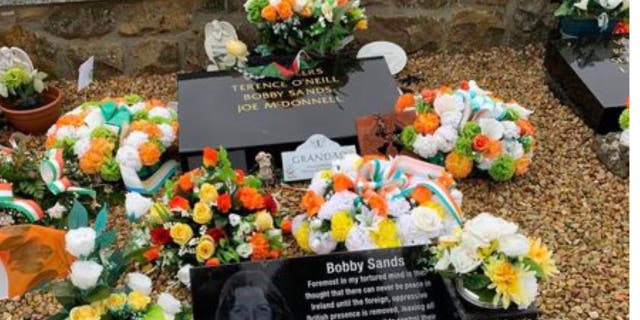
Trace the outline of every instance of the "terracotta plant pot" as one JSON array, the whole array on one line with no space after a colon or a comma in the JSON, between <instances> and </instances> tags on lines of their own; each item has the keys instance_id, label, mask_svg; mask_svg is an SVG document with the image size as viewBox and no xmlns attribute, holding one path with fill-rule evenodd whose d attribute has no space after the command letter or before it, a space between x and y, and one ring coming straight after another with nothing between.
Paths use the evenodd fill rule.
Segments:
<instances>
[{"instance_id":1,"label":"terracotta plant pot","mask_svg":"<svg viewBox=\"0 0 640 320\"><path fill-rule=\"evenodd\" d=\"M30 134L42 134L56 121L60 114L60 106L63 96L62 91L58 88L50 85L42 94L43 105L37 108L25 110L18 110L11 106L8 101L0 98L0 109L6 118L17 130Z\"/></svg>"}]
</instances>

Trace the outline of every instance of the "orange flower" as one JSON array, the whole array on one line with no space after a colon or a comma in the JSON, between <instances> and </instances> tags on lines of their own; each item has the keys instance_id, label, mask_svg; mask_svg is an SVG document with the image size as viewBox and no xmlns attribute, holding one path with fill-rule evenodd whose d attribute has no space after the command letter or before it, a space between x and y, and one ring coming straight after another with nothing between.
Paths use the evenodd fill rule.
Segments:
<instances>
[{"instance_id":1,"label":"orange flower","mask_svg":"<svg viewBox=\"0 0 640 320\"><path fill-rule=\"evenodd\" d=\"M466 178L471 172L473 168L473 159L453 151L446 157L445 162L445 166L447 170L451 173L454 178L459 179Z\"/></svg>"},{"instance_id":2,"label":"orange flower","mask_svg":"<svg viewBox=\"0 0 640 320\"><path fill-rule=\"evenodd\" d=\"M236 169L235 172L235 182L240 185L244 183L245 177L245 172L241 169Z\"/></svg>"},{"instance_id":3,"label":"orange flower","mask_svg":"<svg viewBox=\"0 0 640 320\"><path fill-rule=\"evenodd\" d=\"M183 192L190 192L194 189L194 184L192 180L193 176L191 171L180 176L178 180L178 185Z\"/></svg>"},{"instance_id":4,"label":"orange flower","mask_svg":"<svg viewBox=\"0 0 640 320\"><path fill-rule=\"evenodd\" d=\"M490 138L484 134L480 134L475 137L473 141L473 150L480 151L484 151L488 149L490 145Z\"/></svg>"},{"instance_id":5,"label":"orange flower","mask_svg":"<svg viewBox=\"0 0 640 320\"><path fill-rule=\"evenodd\" d=\"M290 3L286 1L281 1L281 2L277 4L276 8L279 16L281 20L287 20L292 17L293 13L292 7Z\"/></svg>"},{"instance_id":6,"label":"orange flower","mask_svg":"<svg viewBox=\"0 0 640 320\"><path fill-rule=\"evenodd\" d=\"M262 195L258 191L258 190L252 187L244 186L239 189L237 193L237 197L245 208L249 210L256 210L264 208L264 199Z\"/></svg>"},{"instance_id":7,"label":"orange flower","mask_svg":"<svg viewBox=\"0 0 640 320\"><path fill-rule=\"evenodd\" d=\"M205 262L205 266L219 266L221 264L219 259L217 258L210 258Z\"/></svg>"},{"instance_id":8,"label":"orange flower","mask_svg":"<svg viewBox=\"0 0 640 320\"><path fill-rule=\"evenodd\" d=\"M502 152L502 145L500 141L498 140L490 140L488 146L483 153L484 156L490 159L492 159L498 157Z\"/></svg>"},{"instance_id":9,"label":"orange flower","mask_svg":"<svg viewBox=\"0 0 640 320\"><path fill-rule=\"evenodd\" d=\"M77 114L66 114L59 118L55 123L59 126L68 126L79 127L83 125L84 125L84 111L83 113Z\"/></svg>"},{"instance_id":10,"label":"orange flower","mask_svg":"<svg viewBox=\"0 0 640 320\"><path fill-rule=\"evenodd\" d=\"M347 190L353 188L353 184L350 178L345 175L341 173L340 173L333 175L333 185L335 192L339 192Z\"/></svg>"},{"instance_id":11,"label":"orange flower","mask_svg":"<svg viewBox=\"0 0 640 320\"><path fill-rule=\"evenodd\" d=\"M465 81L462 81L460 85L460 89L464 90L466 90L464 91L469 90L469 85L468 81L464 80Z\"/></svg>"},{"instance_id":12,"label":"orange flower","mask_svg":"<svg viewBox=\"0 0 640 320\"><path fill-rule=\"evenodd\" d=\"M426 202L430 201L433 195L432 193L427 187L423 186L417 186L413 191L411 195L411 196L418 204L422 204Z\"/></svg>"},{"instance_id":13,"label":"orange flower","mask_svg":"<svg viewBox=\"0 0 640 320\"><path fill-rule=\"evenodd\" d=\"M139 120L131 123L130 128L131 131L141 131L149 135L150 138L157 138L161 137L162 133L158 126L155 124L149 121L145 120Z\"/></svg>"},{"instance_id":14,"label":"orange flower","mask_svg":"<svg viewBox=\"0 0 640 320\"><path fill-rule=\"evenodd\" d=\"M165 103L162 101L158 99L154 98L151 99L145 102L145 106L147 109L151 109L155 107L165 107Z\"/></svg>"},{"instance_id":15,"label":"orange flower","mask_svg":"<svg viewBox=\"0 0 640 320\"><path fill-rule=\"evenodd\" d=\"M524 136L525 135L531 135L531 136L535 135L535 128L533 125L529 120L525 119L520 119L516 121L516 125L520 128L520 134Z\"/></svg>"},{"instance_id":16,"label":"orange flower","mask_svg":"<svg viewBox=\"0 0 640 320\"><path fill-rule=\"evenodd\" d=\"M386 217L388 212L388 206L386 201L382 196L372 191L370 192L366 192L365 195L365 199L371 208L372 210L376 210L378 215L384 217Z\"/></svg>"},{"instance_id":17,"label":"orange flower","mask_svg":"<svg viewBox=\"0 0 640 320\"><path fill-rule=\"evenodd\" d=\"M525 156L522 157L516 160L516 168L515 175L520 176L525 174L528 170L532 160Z\"/></svg>"},{"instance_id":18,"label":"orange flower","mask_svg":"<svg viewBox=\"0 0 640 320\"><path fill-rule=\"evenodd\" d=\"M281 220L280 228L284 234L290 234L292 229L292 224L291 220L285 218Z\"/></svg>"},{"instance_id":19,"label":"orange flower","mask_svg":"<svg viewBox=\"0 0 640 320\"><path fill-rule=\"evenodd\" d=\"M156 259L160 256L160 247L156 246L149 249L143 253L144 258L148 261L152 261Z\"/></svg>"},{"instance_id":20,"label":"orange flower","mask_svg":"<svg viewBox=\"0 0 640 320\"><path fill-rule=\"evenodd\" d=\"M282 254L283 253L279 250L271 250L270 254L270 258L275 259L280 258Z\"/></svg>"},{"instance_id":21,"label":"orange flower","mask_svg":"<svg viewBox=\"0 0 640 320\"><path fill-rule=\"evenodd\" d=\"M278 13L275 7L270 5L265 7L264 7L261 12L261 17L270 22L274 22L276 21L278 17Z\"/></svg>"},{"instance_id":22,"label":"orange flower","mask_svg":"<svg viewBox=\"0 0 640 320\"><path fill-rule=\"evenodd\" d=\"M439 178L438 176L437 182L447 189L448 189L455 184L455 181L452 175L453 174L447 173L449 172L444 172Z\"/></svg>"},{"instance_id":23,"label":"orange flower","mask_svg":"<svg viewBox=\"0 0 640 320\"><path fill-rule=\"evenodd\" d=\"M190 209L190 205L188 200L186 198L179 196L175 196L170 200L169 204L169 208L170 210L177 209L181 209L187 211Z\"/></svg>"},{"instance_id":24,"label":"orange flower","mask_svg":"<svg viewBox=\"0 0 640 320\"><path fill-rule=\"evenodd\" d=\"M433 90L424 89L421 93L422 96L424 101L430 104L433 104L434 101L437 96L438 92L438 90Z\"/></svg>"},{"instance_id":25,"label":"orange flower","mask_svg":"<svg viewBox=\"0 0 640 320\"><path fill-rule=\"evenodd\" d=\"M315 216L319 212L320 208L325 202L323 197L317 194L313 190L308 190L302 199L301 204L302 209L304 209L309 217Z\"/></svg>"},{"instance_id":26,"label":"orange flower","mask_svg":"<svg viewBox=\"0 0 640 320\"><path fill-rule=\"evenodd\" d=\"M79 163L80 170L86 174L95 174L99 172L103 164L105 159L103 155L96 151L91 149L84 154Z\"/></svg>"},{"instance_id":27,"label":"orange flower","mask_svg":"<svg viewBox=\"0 0 640 320\"><path fill-rule=\"evenodd\" d=\"M147 142L140 146L139 152L140 160L144 166L152 166L159 162L161 156L161 152L160 147L155 143L151 142Z\"/></svg>"},{"instance_id":28,"label":"orange flower","mask_svg":"<svg viewBox=\"0 0 640 320\"><path fill-rule=\"evenodd\" d=\"M106 157L106 156L110 156L112 154L115 147L114 143L113 143L109 140L105 138L96 138L91 140L91 144L90 151L92 151L102 155Z\"/></svg>"},{"instance_id":29,"label":"orange flower","mask_svg":"<svg viewBox=\"0 0 640 320\"><path fill-rule=\"evenodd\" d=\"M45 143L45 147L48 149L53 148L55 145L57 141L55 135L50 135L52 136L47 136L46 142Z\"/></svg>"},{"instance_id":30,"label":"orange flower","mask_svg":"<svg viewBox=\"0 0 640 320\"><path fill-rule=\"evenodd\" d=\"M431 134L435 132L440 125L440 120L438 115L433 112L429 112L424 114L419 114L414 122L414 126L417 131L422 134Z\"/></svg>"},{"instance_id":31,"label":"orange flower","mask_svg":"<svg viewBox=\"0 0 640 320\"><path fill-rule=\"evenodd\" d=\"M205 167L214 167L217 165L218 159L218 152L216 149L209 147L205 147L203 151L203 163Z\"/></svg>"},{"instance_id":32,"label":"orange flower","mask_svg":"<svg viewBox=\"0 0 640 320\"><path fill-rule=\"evenodd\" d=\"M401 95L396 102L395 107L395 111L396 113L400 113L404 111L406 109L414 106L415 104L415 98L413 94L407 93L402 95Z\"/></svg>"},{"instance_id":33,"label":"orange flower","mask_svg":"<svg viewBox=\"0 0 640 320\"><path fill-rule=\"evenodd\" d=\"M251 260L264 260L269 258L271 253L269 249L269 242L267 238L261 233L256 233L251 236L250 242L253 250L252 249Z\"/></svg>"},{"instance_id":34,"label":"orange flower","mask_svg":"<svg viewBox=\"0 0 640 320\"><path fill-rule=\"evenodd\" d=\"M348 2L348 0L338 0L337 3L338 6L342 6L347 4Z\"/></svg>"},{"instance_id":35,"label":"orange flower","mask_svg":"<svg viewBox=\"0 0 640 320\"><path fill-rule=\"evenodd\" d=\"M368 29L368 21L363 19L363 20L358 21L355 26L356 29L359 30L364 30Z\"/></svg>"}]
</instances>

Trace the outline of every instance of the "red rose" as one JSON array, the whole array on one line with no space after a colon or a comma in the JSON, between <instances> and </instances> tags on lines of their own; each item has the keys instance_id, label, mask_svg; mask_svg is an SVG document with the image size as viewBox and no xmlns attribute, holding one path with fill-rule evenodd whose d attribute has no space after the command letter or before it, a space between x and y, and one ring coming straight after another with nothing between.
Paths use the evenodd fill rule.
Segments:
<instances>
[{"instance_id":1,"label":"red rose","mask_svg":"<svg viewBox=\"0 0 640 320\"><path fill-rule=\"evenodd\" d=\"M169 209L172 210L177 210L181 209L185 211L188 211L190 207L189 201L185 198L180 196L175 196L170 200L169 205Z\"/></svg>"},{"instance_id":2,"label":"red rose","mask_svg":"<svg viewBox=\"0 0 640 320\"><path fill-rule=\"evenodd\" d=\"M269 194L265 194L263 198L264 200L265 208L273 215L275 215L278 211L278 204L274 198Z\"/></svg>"},{"instance_id":3,"label":"red rose","mask_svg":"<svg viewBox=\"0 0 640 320\"><path fill-rule=\"evenodd\" d=\"M155 245L164 245L170 243L171 241L170 231L161 227L157 227L150 232L151 242Z\"/></svg>"},{"instance_id":4,"label":"red rose","mask_svg":"<svg viewBox=\"0 0 640 320\"><path fill-rule=\"evenodd\" d=\"M207 230L206 234L208 235L217 243L222 239L226 237L226 232L222 229L216 228L212 228L208 230Z\"/></svg>"},{"instance_id":5,"label":"red rose","mask_svg":"<svg viewBox=\"0 0 640 320\"><path fill-rule=\"evenodd\" d=\"M236 169L235 172L236 173L235 182L238 184L243 184L245 179L245 174L243 170L241 169Z\"/></svg>"},{"instance_id":6,"label":"red rose","mask_svg":"<svg viewBox=\"0 0 640 320\"><path fill-rule=\"evenodd\" d=\"M473 141L473 149L477 151L482 151L486 150L489 146L490 142L490 138L486 135L480 134L475 137Z\"/></svg>"},{"instance_id":7,"label":"red rose","mask_svg":"<svg viewBox=\"0 0 640 320\"><path fill-rule=\"evenodd\" d=\"M231 198L227 193L219 195L219 196L217 200L217 206L218 208L221 212L226 213L230 210L231 206Z\"/></svg>"}]
</instances>

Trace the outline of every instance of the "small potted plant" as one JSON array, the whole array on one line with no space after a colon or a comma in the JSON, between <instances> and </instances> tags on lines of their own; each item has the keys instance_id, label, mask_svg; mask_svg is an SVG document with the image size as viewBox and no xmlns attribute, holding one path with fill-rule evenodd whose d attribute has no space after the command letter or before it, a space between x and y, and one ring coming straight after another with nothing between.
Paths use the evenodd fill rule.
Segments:
<instances>
[{"instance_id":1,"label":"small potted plant","mask_svg":"<svg viewBox=\"0 0 640 320\"><path fill-rule=\"evenodd\" d=\"M30 59L22 50L15 48L5 48L0 49L0 96L0 109L7 119L16 129L32 134L39 134L45 132L55 121L59 115L61 102L63 95L61 90L53 86L48 86L45 81L47 74L34 69Z\"/></svg>"},{"instance_id":2,"label":"small potted plant","mask_svg":"<svg viewBox=\"0 0 640 320\"><path fill-rule=\"evenodd\" d=\"M561 31L565 36L581 38L584 37L591 37L603 34L608 36L612 33L617 22L627 20L629 13L629 8L630 0L563 0L561 4L555 12L555 16L561 17L560 24Z\"/></svg>"}]
</instances>

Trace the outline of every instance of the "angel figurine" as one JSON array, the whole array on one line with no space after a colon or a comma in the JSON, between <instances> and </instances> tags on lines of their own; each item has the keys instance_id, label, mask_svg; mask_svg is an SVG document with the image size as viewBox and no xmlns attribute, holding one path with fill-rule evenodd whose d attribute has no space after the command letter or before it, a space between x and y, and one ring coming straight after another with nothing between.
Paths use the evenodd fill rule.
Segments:
<instances>
[{"instance_id":1,"label":"angel figurine","mask_svg":"<svg viewBox=\"0 0 640 320\"><path fill-rule=\"evenodd\" d=\"M205 50L212 64L207 67L207 71L215 71L227 69L242 64L247 61L248 52L246 44L239 40L235 29L231 23L224 21L213 20L205 25L205 40L204 42Z\"/></svg>"},{"instance_id":2,"label":"angel figurine","mask_svg":"<svg viewBox=\"0 0 640 320\"><path fill-rule=\"evenodd\" d=\"M5 47L0 48L0 72L16 66L16 64L22 65L29 72L34 70L33 64L29 56L26 52L19 48L15 47L10 48L5 46Z\"/></svg>"}]
</instances>

